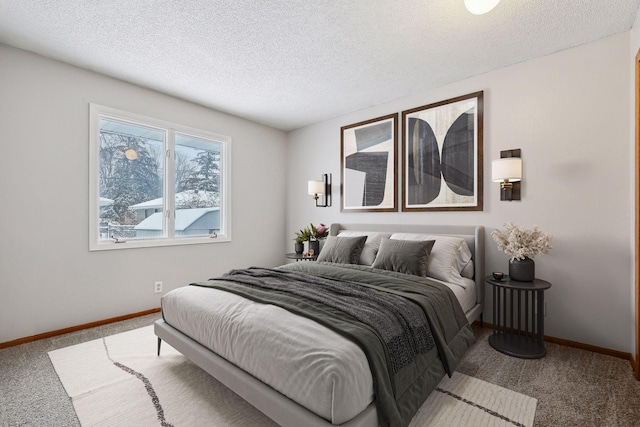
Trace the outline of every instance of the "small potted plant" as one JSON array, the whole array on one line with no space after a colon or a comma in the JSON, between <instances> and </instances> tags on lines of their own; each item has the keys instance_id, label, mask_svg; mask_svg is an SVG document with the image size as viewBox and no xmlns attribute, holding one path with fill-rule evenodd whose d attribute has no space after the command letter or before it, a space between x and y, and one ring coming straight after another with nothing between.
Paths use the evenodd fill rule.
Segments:
<instances>
[{"instance_id":1,"label":"small potted plant","mask_svg":"<svg viewBox=\"0 0 640 427\"><path fill-rule=\"evenodd\" d=\"M311 237L311 232L308 228L304 228L295 233L296 236L294 240L295 240L295 250L296 254L302 254L304 251L304 242L310 239Z\"/></svg>"},{"instance_id":2,"label":"small potted plant","mask_svg":"<svg viewBox=\"0 0 640 427\"><path fill-rule=\"evenodd\" d=\"M311 222L308 227L301 229L297 232L295 232L295 252L301 255L304 251L304 241L309 241L309 252L317 256L320 252L319 241L327 237L329 233L329 229L322 223L316 227Z\"/></svg>"},{"instance_id":3,"label":"small potted plant","mask_svg":"<svg viewBox=\"0 0 640 427\"><path fill-rule=\"evenodd\" d=\"M492 231L491 235L500 250L504 252L511 257L509 263L509 275L511 279L519 281L533 281L535 277L535 264L532 258L536 255L548 253L552 247L550 242L554 236L542 233L536 225L530 230L521 228L510 222L504 224L506 231L503 232L498 230Z\"/></svg>"}]
</instances>

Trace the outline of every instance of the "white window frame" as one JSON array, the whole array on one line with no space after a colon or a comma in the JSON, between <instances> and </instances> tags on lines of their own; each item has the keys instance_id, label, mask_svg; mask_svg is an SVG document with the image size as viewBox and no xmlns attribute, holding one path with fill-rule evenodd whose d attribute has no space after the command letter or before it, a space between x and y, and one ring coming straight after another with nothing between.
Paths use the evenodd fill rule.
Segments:
<instances>
[{"instance_id":1,"label":"white window frame","mask_svg":"<svg viewBox=\"0 0 640 427\"><path fill-rule=\"evenodd\" d=\"M90 103L90 131L89 140L90 144L89 191L89 250L93 251L180 245L218 243L231 241L230 173L231 157L231 137L166 121L96 104ZM165 169L163 179L164 217L166 236L146 239L135 239L116 242L115 240L100 240L99 225L99 185L100 121L101 117L129 122L143 126L159 128L166 131L167 138L164 149L165 155ZM220 191L220 230L215 236L175 236L175 178L175 133L214 140L220 144Z\"/></svg>"}]
</instances>

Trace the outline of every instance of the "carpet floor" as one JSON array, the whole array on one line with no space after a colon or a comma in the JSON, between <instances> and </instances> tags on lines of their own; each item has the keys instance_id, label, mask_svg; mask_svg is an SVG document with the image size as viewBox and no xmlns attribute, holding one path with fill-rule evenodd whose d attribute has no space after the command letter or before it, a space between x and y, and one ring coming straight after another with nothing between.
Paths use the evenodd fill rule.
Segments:
<instances>
[{"instance_id":1,"label":"carpet floor","mask_svg":"<svg viewBox=\"0 0 640 427\"><path fill-rule=\"evenodd\" d=\"M544 359L528 360L513 358L497 352L488 345L487 338L491 332L487 329L473 328L478 341L465 355L457 370L461 373L532 397L538 400L534 426L640 426L640 382L636 381L628 361L613 357L551 343L547 343L548 354ZM0 350L0 426L46 426L51 427L80 425L72 405L49 359L47 352L152 324L160 315L154 314L138 318L21 345Z\"/></svg>"},{"instance_id":2,"label":"carpet floor","mask_svg":"<svg viewBox=\"0 0 640 427\"><path fill-rule=\"evenodd\" d=\"M535 422L535 426L554 427L558 426L569 427L621 427L640 426L640 382L635 379L631 365L627 360L553 343L545 343L548 352L544 358L527 360L511 357L496 351L490 346L487 339L491 333L490 329L473 328L478 342L465 355L457 371L538 399Z\"/></svg>"}]
</instances>

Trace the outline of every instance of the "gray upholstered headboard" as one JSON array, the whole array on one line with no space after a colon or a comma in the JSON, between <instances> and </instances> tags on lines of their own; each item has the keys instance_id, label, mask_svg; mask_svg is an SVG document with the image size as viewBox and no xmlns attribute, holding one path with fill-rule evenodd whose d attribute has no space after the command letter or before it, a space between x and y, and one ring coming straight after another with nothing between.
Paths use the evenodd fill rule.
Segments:
<instances>
[{"instance_id":1,"label":"gray upholstered headboard","mask_svg":"<svg viewBox=\"0 0 640 427\"><path fill-rule=\"evenodd\" d=\"M484 226L476 225L425 225L417 224L413 225L407 224L353 224L333 223L330 228L330 235L335 236L342 230L358 231L363 232L369 231L374 232L421 233L459 237L465 239L472 253L472 257L474 264L474 280L476 284L477 297L476 298L477 304L472 317L475 319L483 311L485 289L484 284L485 270L485 230Z\"/></svg>"}]
</instances>

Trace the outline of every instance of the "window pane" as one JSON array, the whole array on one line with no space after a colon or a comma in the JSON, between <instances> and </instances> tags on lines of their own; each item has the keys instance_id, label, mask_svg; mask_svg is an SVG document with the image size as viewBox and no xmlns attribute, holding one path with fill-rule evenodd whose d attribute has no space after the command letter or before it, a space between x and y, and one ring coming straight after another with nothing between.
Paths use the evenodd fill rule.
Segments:
<instances>
[{"instance_id":1,"label":"window pane","mask_svg":"<svg viewBox=\"0 0 640 427\"><path fill-rule=\"evenodd\" d=\"M99 192L100 240L115 238L130 239L164 237L163 195L164 153L165 131L110 118L100 117L100 141L99 164L100 171Z\"/></svg>"},{"instance_id":2,"label":"window pane","mask_svg":"<svg viewBox=\"0 0 640 427\"><path fill-rule=\"evenodd\" d=\"M220 229L220 217L221 185L220 164L221 143L212 140L176 133L175 146L175 237L190 236L200 236L218 233Z\"/></svg>"}]
</instances>

